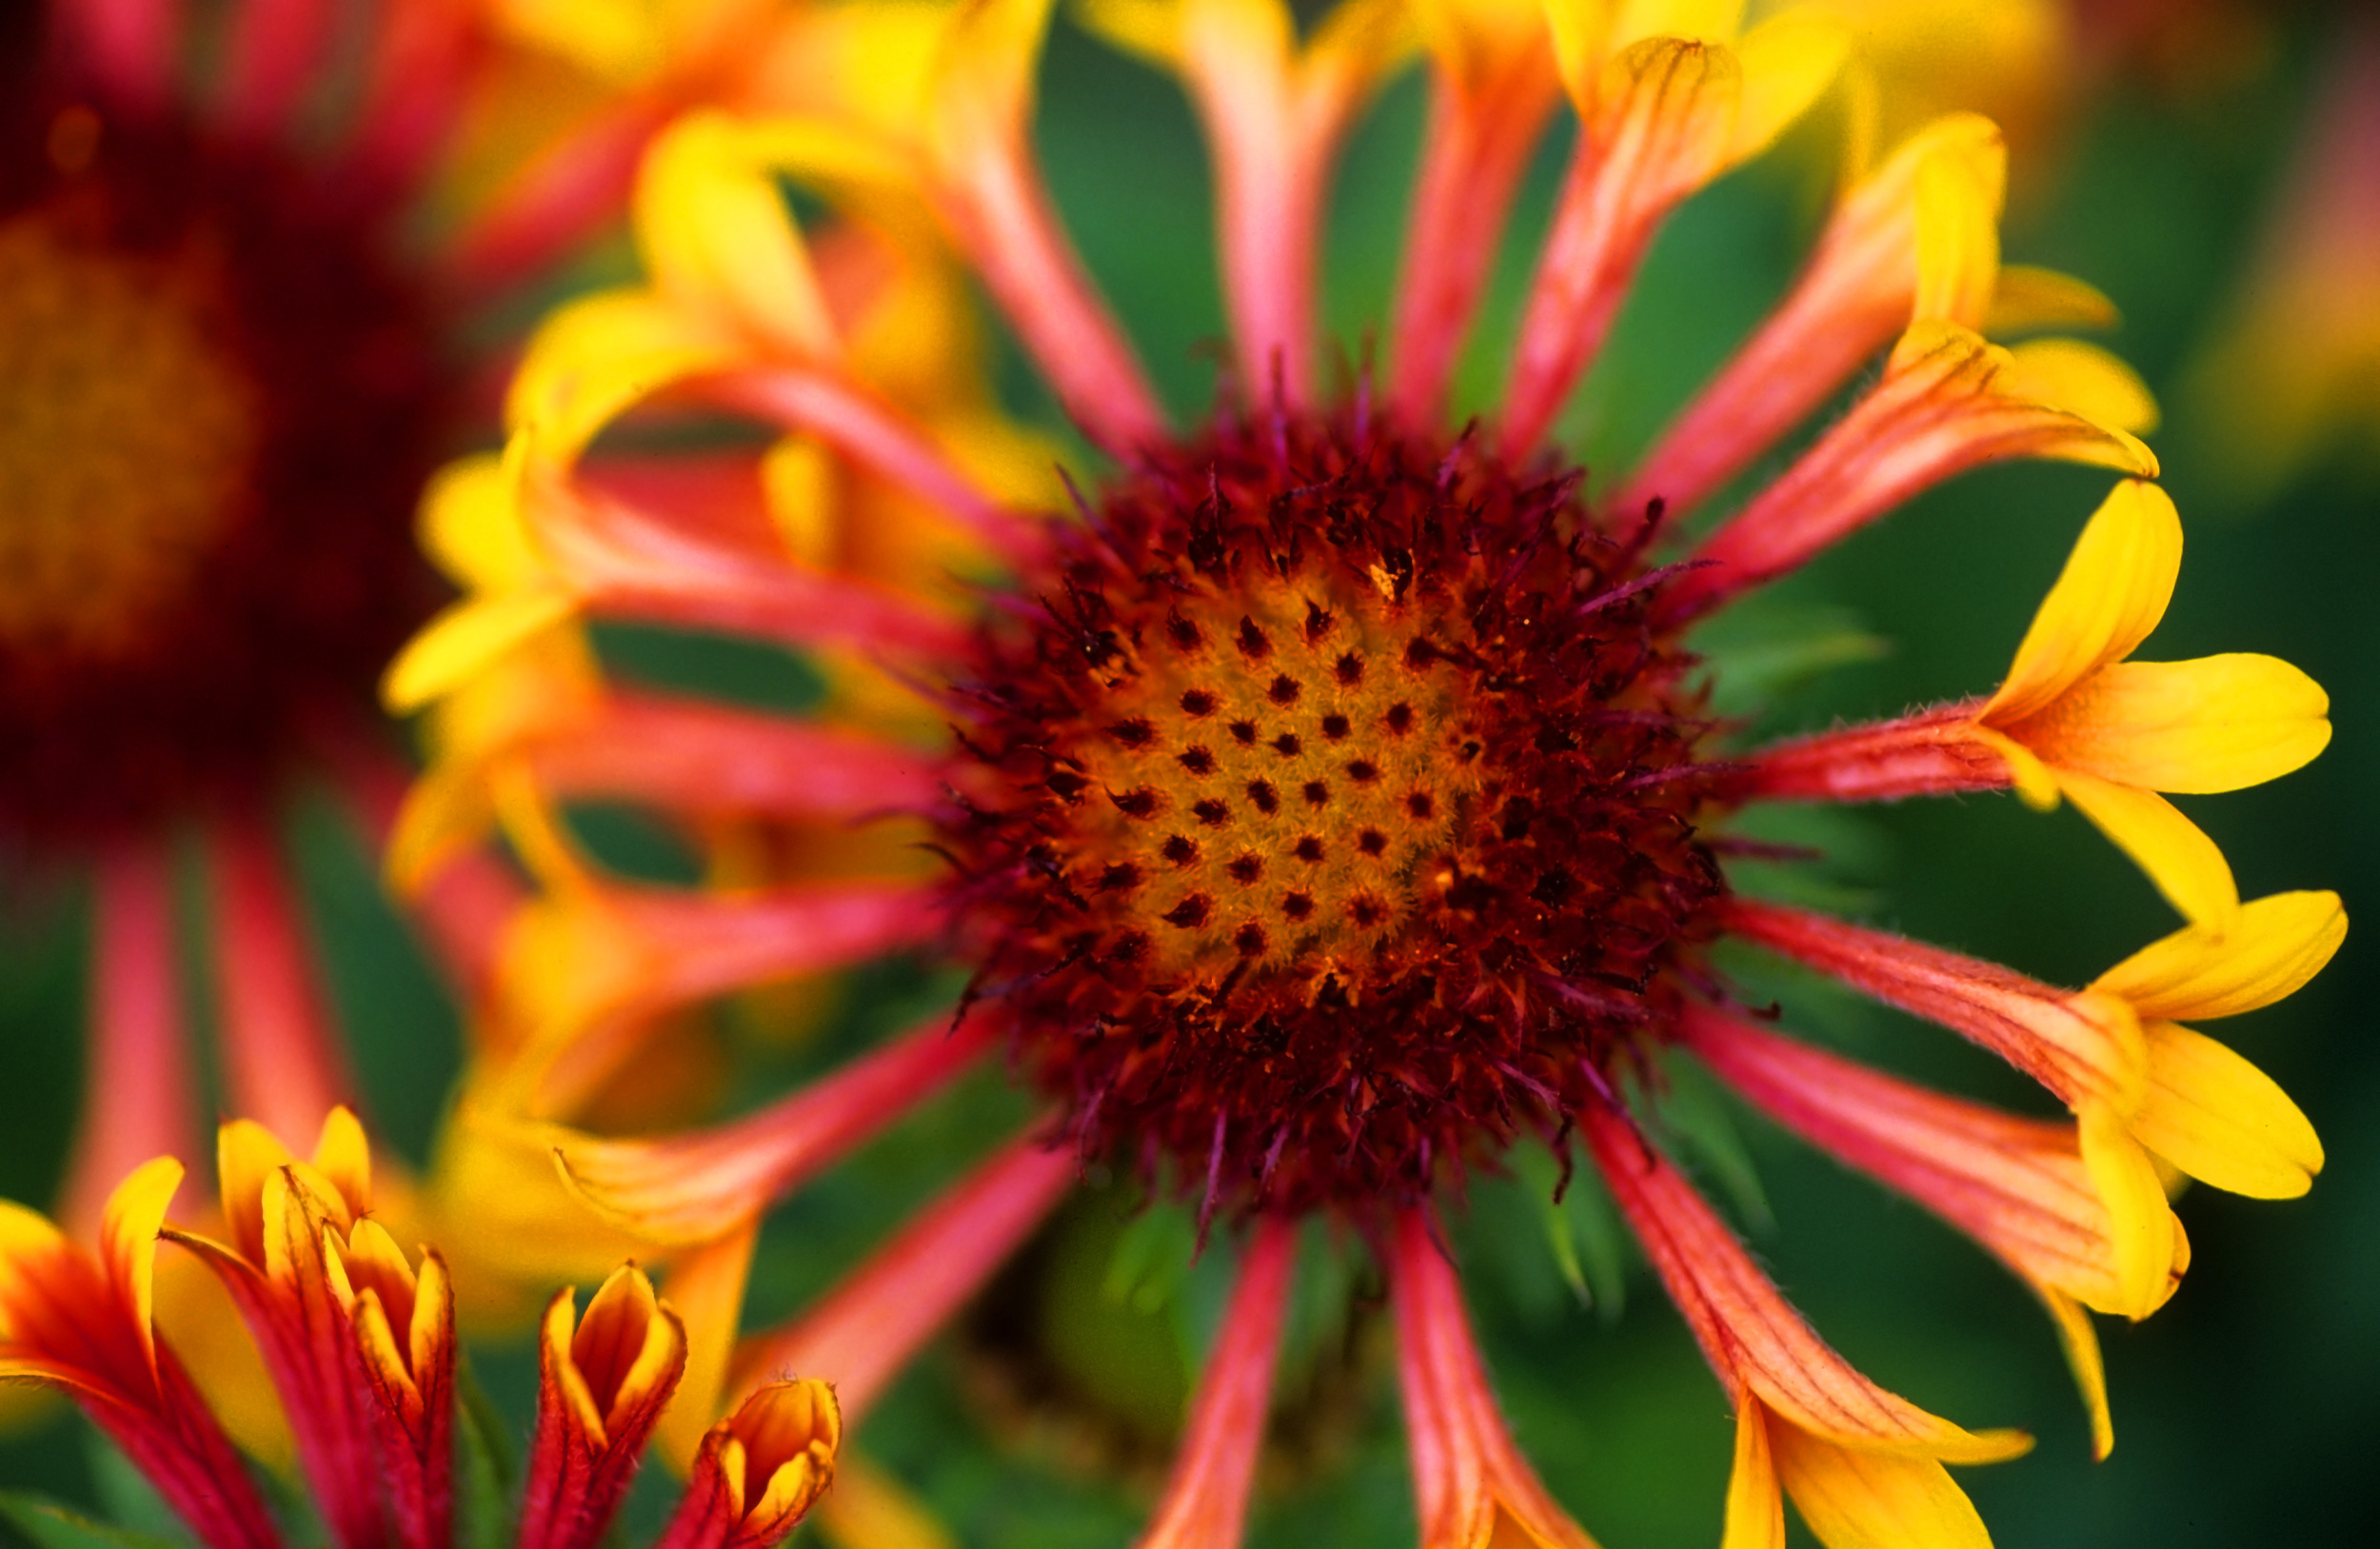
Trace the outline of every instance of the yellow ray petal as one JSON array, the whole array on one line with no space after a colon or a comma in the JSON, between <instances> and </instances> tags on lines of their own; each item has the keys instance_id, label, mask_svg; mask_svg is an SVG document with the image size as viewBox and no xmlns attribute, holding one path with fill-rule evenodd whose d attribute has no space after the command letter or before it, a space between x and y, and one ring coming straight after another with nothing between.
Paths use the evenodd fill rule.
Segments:
<instances>
[{"instance_id":1,"label":"yellow ray petal","mask_svg":"<svg viewBox=\"0 0 2380 1549\"><path fill-rule=\"evenodd\" d=\"M1937 1460L1856 1451L1779 1424L1769 1427L1779 1474L1800 1515L1828 1549L1990 1549L1990 1539L1974 1508Z\"/></svg>"},{"instance_id":2,"label":"yellow ray petal","mask_svg":"<svg viewBox=\"0 0 2380 1549\"><path fill-rule=\"evenodd\" d=\"M2326 891L2298 891L2268 896L2243 905L2231 930L2219 933L2201 926L2187 927L2147 946L2101 975L2091 987L2125 998L2145 1020L2206 1020L2239 1014L2271 1004L2291 995L2323 968L2344 941L2348 923L2338 894Z\"/></svg>"},{"instance_id":3,"label":"yellow ray petal","mask_svg":"<svg viewBox=\"0 0 2380 1549\"><path fill-rule=\"evenodd\" d=\"M102 1251L111 1283L124 1301L142 1340L146 1357L154 1362L154 1269L156 1241L169 1204L185 1173L182 1163L171 1157L157 1157L138 1167L114 1188L104 1208L101 1234Z\"/></svg>"},{"instance_id":4,"label":"yellow ray petal","mask_svg":"<svg viewBox=\"0 0 2380 1549\"><path fill-rule=\"evenodd\" d=\"M370 1153L364 1128L352 1110L342 1104L334 1107L325 1116L311 1158L311 1164L337 1191L353 1216L361 1216L372 1210Z\"/></svg>"},{"instance_id":5,"label":"yellow ray petal","mask_svg":"<svg viewBox=\"0 0 2380 1549\"><path fill-rule=\"evenodd\" d=\"M2078 682L2130 654L2153 629L2163 614L2178 576L2182 546L2181 523L2170 498L2153 485L2128 480L2116 486L2091 519L2020 645L2005 682L1986 706L1984 719L1999 725L2017 722L2043 709Z\"/></svg>"},{"instance_id":6,"label":"yellow ray petal","mask_svg":"<svg viewBox=\"0 0 2380 1549\"><path fill-rule=\"evenodd\" d=\"M579 298L548 315L526 348L507 395L506 419L512 429L536 428L541 458L566 467L609 421L630 406L685 377L731 360L737 352L734 340L710 323L641 289L614 289Z\"/></svg>"},{"instance_id":7,"label":"yellow ray petal","mask_svg":"<svg viewBox=\"0 0 2380 1549\"><path fill-rule=\"evenodd\" d=\"M419 523L421 544L443 571L458 583L480 589L517 586L545 573L549 566L526 529L518 499L520 453L480 455L456 461L434 476L425 497Z\"/></svg>"},{"instance_id":8,"label":"yellow ray petal","mask_svg":"<svg viewBox=\"0 0 2380 1549\"><path fill-rule=\"evenodd\" d=\"M265 1262L264 1202L268 1179L294 1160L288 1148L265 1126L250 1120L234 1120L220 1126L217 1135L217 1175L225 1221L240 1254L252 1264Z\"/></svg>"},{"instance_id":9,"label":"yellow ray petal","mask_svg":"<svg viewBox=\"0 0 2380 1549\"><path fill-rule=\"evenodd\" d=\"M2146 385L2131 367L2109 351L2079 340L2045 339L2015 345L2010 351L2014 367L2011 392L2072 411L2098 425L2137 436L2154 430L2160 413Z\"/></svg>"},{"instance_id":10,"label":"yellow ray petal","mask_svg":"<svg viewBox=\"0 0 2380 1549\"><path fill-rule=\"evenodd\" d=\"M2123 1313L2135 1320L2148 1316L2163 1300L2174 1256L2172 1212L2150 1160L2128 1132L2123 1119L2103 1103L2090 1103L2078 1117L2080 1146L2087 1172L2110 1214L2110 1234Z\"/></svg>"},{"instance_id":11,"label":"yellow ray petal","mask_svg":"<svg viewBox=\"0 0 2380 1549\"><path fill-rule=\"evenodd\" d=\"M2172 1022L2152 1022L2144 1028L2151 1051L2151 1079L2147 1102L2130 1125L2135 1139L2194 1179L2228 1191L2260 1199L2294 1198L2308 1191L2325 1158L2316 1131L2294 1102L2263 1072L2222 1043Z\"/></svg>"},{"instance_id":12,"label":"yellow ray petal","mask_svg":"<svg viewBox=\"0 0 2380 1549\"><path fill-rule=\"evenodd\" d=\"M578 598L560 586L542 586L470 598L446 607L408 643L388 668L382 685L383 702L393 714L416 710L454 691L494 660L573 615Z\"/></svg>"},{"instance_id":13,"label":"yellow ray petal","mask_svg":"<svg viewBox=\"0 0 2380 1549\"><path fill-rule=\"evenodd\" d=\"M2269 655L2231 653L2174 663L2123 662L2108 666L2023 731L2028 745L2052 764L2146 790L2214 794L2252 786L2295 770L2320 753L2331 738L2327 693L2300 669Z\"/></svg>"},{"instance_id":14,"label":"yellow ray petal","mask_svg":"<svg viewBox=\"0 0 2380 1549\"><path fill-rule=\"evenodd\" d=\"M2120 319L2115 306L2105 294L2079 278L2048 268L2012 265L2001 267L1981 330L1992 338L2051 328L2113 328Z\"/></svg>"},{"instance_id":15,"label":"yellow ray petal","mask_svg":"<svg viewBox=\"0 0 2380 1549\"><path fill-rule=\"evenodd\" d=\"M1765 150L1786 128L1799 118L1839 72L1850 50L1850 34L1834 22L1806 12L1787 11L1755 28L1735 47L1742 72L1741 98L1734 129L1722 159L1728 164L1740 163Z\"/></svg>"},{"instance_id":16,"label":"yellow ray petal","mask_svg":"<svg viewBox=\"0 0 2380 1549\"><path fill-rule=\"evenodd\" d=\"M2155 794L2064 769L2055 771L2059 791L2142 868L2163 896L2191 921L2220 931L2232 927L2239 911L2236 884L2227 862L2213 842L2163 798Z\"/></svg>"},{"instance_id":17,"label":"yellow ray petal","mask_svg":"<svg viewBox=\"0 0 2380 1549\"><path fill-rule=\"evenodd\" d=\"M2088 1310L2073 1299L2052 1287L2036 1284L2035 1289L2047 1307L2090 1418L2094 1460L2103 1460L2112 1452L2113 1435L2101 1349Z\"/></svg>"},{"instance_id":18,"label":"yellow ray petal","mask_svg":"<svg viewBox=\"0 0 2380 1549\"><path fill-rule=\"evenodd\" d=\"M1942 155L1928 158L1918 169L1915 183L1917 280L1912 314L1918 319L1944 319L1973 328L1981 327L1994 292L1999 266L1998 219L2003 188L2003 159Z\"/></svg>"},{"instance_id":19,"label":"yellow ray petal","mask_svg":"<svg viewBox=\"0 0 2380 1549\"><path fill-rule=\"evenodd\" d=\"M1726 1499L1721 1549L1785 1549L1786 1539L1779 1481L1770 1444L1768 1413L1757 1398L1747 1392L1739 1399L1735 1450Z\"/></svg>"},{"instance_id":20,"label":"yellow ray petal","mask_svg":"<svg viewBox=\"0 0 2380 1549\"><path fill-rule=\"evenodd\" d=\"M703 111L681 120L660 137L646 155L635 196L635 226L645 268L663 293L747 330L775 349L799 359L824 359L838 352L837 336L808 256L760 147L724 113Z\"/></svg>"},{"instance_id":21,"label":"yellow ray petal","mask_svg":"<svg viewBox=\"0 0 2380 1549\"><path fill-rule=\"evenodd\" d=\"M684 1252L671 1265L666 1283L670 1301L683 1321L686 1353L683 1380L656 1430L656 1444L664 1457L682 1469L693 1456L724 1394L758 1229L758 1220L720 1241Z\"/></svg>"}]
</instances>

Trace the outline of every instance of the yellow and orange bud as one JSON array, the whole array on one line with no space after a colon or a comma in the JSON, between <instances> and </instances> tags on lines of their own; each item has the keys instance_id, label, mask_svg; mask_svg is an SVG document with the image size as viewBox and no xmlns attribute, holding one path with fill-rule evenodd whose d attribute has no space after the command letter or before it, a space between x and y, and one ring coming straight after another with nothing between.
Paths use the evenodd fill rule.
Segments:
<instances>
[{"instance_id":1,"label":"yellow and orange bud","mask_svg":"<svg viewBox=\"0 0 2380 1549\"><path fill-rule=\"evenodd\" d=\"M656 1549L768 1549L785 1537L831 1484L842 1440L842 1418L832 1386L814 1378L769 1382L705 1433L696 1456L686 1494Z\"/></svg>"},{"instance_id":2,"label":"yellow and orange bud","mask_svg":"<svg viewBox=\"0 0 2380 1549\"><path fill-rule=\"evenodd\" d=\"M384 1228L371 1220L369 1145L354 1114L341 1106L327 1114L310 1162L300 1162L263 1125L236 1120L218 1131L218 1167L228 1242L169 1227L162 1235L197 1255L220 1279L257 1345L289 1420L298 1456L330 1532L345 1545L384 1543L384 1501L405 1549L436 1549L448 1538L451 1504L450 1415L455 1354L453 1298L443 1262L426 1250L418 1270Z\"/></svg>"},{"instance_id":3,"label":"yellow and orange bud","mask_svg":"<svg viewBox=\"0 0 2380 1549\"><path fill-rule=\"evenodd\" d=\"M523 1499L518 1549L583 1549L598 1540L610 1523L654 1428L684 1371L687 1348L684 1327L641 1270L631 1263L614 1271L578 1318L574 1290L564 1288L550 1301L540 1331L540 1406Z\"/></svg>"},{"instance_id":4,"label":"yellow and orange bud","mask_svg":"<svg viewBox=\"0 0 2380 1549\"><path fill-rule=\"evenodd\" d=\"M69 1240L47 1218L10 1201L0 1201L0 1381L34 1382L65 1391L149 1479L208 1549L279 1549L280 1539L236 1452L173 1353L156 1340L151 1321L153 1260L158 1230L184 1172L178 1161L160 1157L136 1169L117 1186L104 1207L99 1256Z\"/></svg>"}]
</instances>

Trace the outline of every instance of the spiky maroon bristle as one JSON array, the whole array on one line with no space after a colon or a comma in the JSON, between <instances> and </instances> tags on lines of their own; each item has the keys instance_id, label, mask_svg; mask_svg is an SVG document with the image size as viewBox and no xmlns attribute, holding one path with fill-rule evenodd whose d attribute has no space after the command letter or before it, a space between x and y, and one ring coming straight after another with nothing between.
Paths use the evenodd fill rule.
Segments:
<instances>
[{"instance_id":1,"label":"spiky maroon bristle","mask_svg":"<svg viewBox=\"0 0 2380 1549\"><path fill-rule=\"evenodd\" d=\"M287 148L225 133L193 114L114 105L68 62L27 83L0 111L0 226L13 282L3 314L18 381L0 394L0 470L10 495L0 536L11 571L0 584L0 842L63 852L209 802L259 800L324 726L363 726L379 668L438 595L411 543L411 512L452 416L457 373L444 357L445 316L401 253L397 192L315 165Z\"/></svg>"},{"instance_id":2,"label":"spiky maroon bristle","mask_svg":"<svg viewBox=\"0 0 2380 1549\"><path fill-rule=\"evenodd\" d=\"M1064 1105L1081 1148L1220 1203L1281 1210L1360 1209L1418 1196L1609 1090L1608 1072L1665 1013L1669 976L1725 884L1696 829L1716 796L1716 768L1695 761L1700 705L1685 680L1694 661L1653 625L1661 578L1641 570L1642 521L1616 534L1588 514L1575 477L1530 478L1466 441L1451 448L1347 411L1327 419L1225 418L1196 443L1149 454L1061 540L1061 555L984 633L980 673L953 690L962 738L942 839L957 865L951 910L985 1002L1012 1019L1021 1063Z\"/></svg>"}]
</instances>

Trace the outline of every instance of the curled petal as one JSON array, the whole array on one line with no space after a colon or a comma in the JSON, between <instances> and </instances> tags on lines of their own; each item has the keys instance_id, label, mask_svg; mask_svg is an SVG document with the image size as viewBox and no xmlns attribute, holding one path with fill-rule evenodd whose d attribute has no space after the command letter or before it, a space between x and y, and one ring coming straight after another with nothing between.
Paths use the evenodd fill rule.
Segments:
<instances>
[{"instance_id":1,"label":"curled petal","mask_svg":"<svg viewBox=\"0 0 2380 1549\"><path fill-rule=\"evenodd\" d=\"M1599 7L1564 3L1550 8L1557 54L1582 122L1579 153L1540 259L1505 399L1501 437L1508 453L1523 453L1538 442L1607 332L1659 221L1687 195L1762 149L1812 102L1841 67L1848 40L1838 28L1804 15L1779 15L1730 48L1725 42L1675 34L1611 38L1617 51L1606 61L1588 46ZM1638 18L1651 27L1692 21L1682 16ZM1705 18L1733 33L1733 18Z\"/></svg>"},{"instance_id":2,"label":"curled petal","mask_svg":"<svg viewBox=\"0 0 2380 1549\"><path fill-rule=\"evenodd\" d=\"M1923 1089L1707 1008L1695 1007L1680 1022L1687 1046L1768 1116L1837 1160L1914 1199L1973 1238L2046 1295L2065 1296L2106 1311L2123 1311L2110 1218L2084 1165L2073 1125L2015 1117ZM2180 1260L2171 1266L2166 1294L2178 1282Z\"/></svg>"},{"instance_id":3,"label":"curled petal","mask_svg":"<svg viewBox=\"0 0 2380 1549\"><path fill-rule=\"evenodd\" d=\"M2081 1154L2093 1187L2108 1210L2118 1288L2117 1311L2137 1320L2155 1310L2170 1291L2172 1267L2178 1252L2175 1223L2161 1182L2141 1144L2129 1133L2123 1119L2104 1103L2087 1102L2077 1115Z\"/></svg>"},{"instance_id":4,"label":"curled petal","mask_svg":"<svg viewBox=\"0 0 2380 1549\"><path fill-rule=\"evenodd\" d=\"M529 1030L527 1050L503 1074L523 1092L528 1112L562 1111L613 1072L662 1012L769 980L854 963L922 940L936 925L930 898L916 886L854 884L798 888L715 897L653 888L615 886L570 890L531 905L514 924L505 949L504 976L506 1000Z\"/></svg>"},{"instance_id":5,"label":"curled petal","mask_svg":"<svg viewBox=\"0 0 2380 1549\"><path fill-rule=\"evenodd\" d=\"M2073 1109L2092 1100L2110 1102L2126 1112L2136 1108L2149 1076L2137 1015L2128 1002L2101 987L2074 996L1986 962L1803 911L1738 898L1726 904L1726 928L1832 976L1874 999L1951 1028L2033 1077Z\"/></svg>"},{"instance_id":6,"label":"curled petal","mask_svg":"<svg viewBox=\"0 0 2380 1549\"><path fill-rule=\"evenodd\" d=\"M635 226L644 264L659 292L681 305L747 332L765 349L799 359L830 359L840 345L806 252L774 180L775 169L750 137L723 113L698 112L676 121L647 150L636 193Z\"/></svg>"},{"instance_id":7,"label":"curled petal","mask_svg":"<svg viewBox=\"0 0 2380 1549\"><path fill-rule=\"evenodd\" d=\"M733 364L739 353L734 337L717 325L670 306L647 291L625 288L598 292L569 302L547 316L528 343L508 391L506 420L515 433L532 432L526 447L538 466L566 469L604 427L630 407L688 377Z\"/></svg>"},{"instance_id":8,"label":"curled petal","mask_svg":"<svg viewBox=\"0 0 2380 1549\"><path fill-rule=\"evenodd\" d=\"M456 691L497 659L576 615L579 600L565 588L547 586L469 597L448 606L405 645L383 677L382 702L393 713L403 714L425 706Z\"/></svg>"},{"instance_id":9,"label":"curled petal","mask_svg":"<svg viewBox=\"0 0 2380 1549\"><path fill-rule=\"evenodd\" d=\"M2038 1291L2051 1316L2086 1408L2091 1426L2093 1460L2104 1461L2113 1448L2113 1431L2103 1361L2098 1340L2088 1312L2074 1300L2045 1286ZM2177 1232L2183 1257L2187 1257L2186 1240Z\"/></svg>"},{"instance_id":10,"label":"curled petal","mask_svg":"<svg viewBox=\"0 0 2380 1549\"><path fill-rule=\"evenodd\" d=\"M1734 53L1721 45L1677 38L1643 40L1606 67L1600 88L1584 107L1581 148L1542 252L1504 400L1503 444L1510 453L1536 446L1606 333L1657 224L1680 199L1716 172L1742 90L1741 69Z\"/></svg>"},{"instance_id":11,"label":"curled petal","mask_svg":"<svg viewBox=\"0 0 2380 1549\"><path fill-rule=\"evenodd\" d=\"M1844 195L1793 289L1663 435L1614 503L1616 509L1636 511L1657 497L1674 515L1692 509L1813 411L1911 322L1916 280L1916 185L1937 162L1951 162L1968 183L1997 187L2005 178L2006 147L1996 124L1966 112L1936 120L1910 137Z\"/></svg>"}]
</instances>

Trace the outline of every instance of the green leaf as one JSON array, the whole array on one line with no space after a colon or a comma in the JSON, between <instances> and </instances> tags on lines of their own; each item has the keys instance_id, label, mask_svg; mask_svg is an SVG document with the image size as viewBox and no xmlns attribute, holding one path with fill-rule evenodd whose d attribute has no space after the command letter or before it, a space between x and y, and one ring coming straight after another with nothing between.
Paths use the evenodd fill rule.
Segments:
<instances>
[{"instance_id":1,"label":"green leaf","mask_svg":"<svg viewBox=\"0 0 2380 1549\"><path fill-rule=\"evenodd\" d=\"M456 1373L455 1549L504 1549L511 1538L511 1502L516 1468L506 1422L474 1376L466 1360L459 1359Z\"/></svg>"},{"instance_id":2,"label":"green leaf","mask_svg":"<svg viewBox=\"0 0 2380 1549\"><path fill-rule=\"evenodd\" d=\"M1101 1281L1102 1295L1111 1302L1129 1305L1137 1312L1147 1315L1161 1311L1175 1300L1186 1279L1197 1246L1196 1224L1185 1208L1154 1201L1126 1222L1120 1233Z\"/></svg>"},{"instance_id":3,"label":"green leaf","mask_svg":"<svg viewBox=\"0 0 2380 1549\"><path fill-rule=\"evenodd\" d=\"M1624 1308L1627 1280L1626 1234L1616 1207L1600 1178L1589 1164L1577 1169L1561 1201L1561 1210L1576 1242L1578 1258L1599 1319L1607 1325L1616 1323Z\"/></svg>"},{"instance_id":4,"label":"green leaf","mask_svg":"<svg viewBox=\"0 0 2380 1549\"><path fill-rule=\"evenodd\" d=\"M1354 1241L1339 1241L1319 1221L1310 1221L1300 1234L1297 1270L1292 1285L1276 1385L1282 1391L1303 1391L1312 1383L1316 1371L1344 1360L1350 1315L1356 1299L1357 1257L1362 1250Z\"/></svg>"},{"instance_id":5,"label":"green leaf","mask_svg":"<svg viewBox=\"0 0 2380 1549\"><path fill-rule=\"evenodd\" d=\"M96 1427L89 1427L85 1449L98 1503L107 1522L131 1532L188 1546L194 1541L180 1519L130 1460Z\"/></svg>"},{"instance_id":6,"label":"green leaf","mask_svg":"<svg viewBox=\"0 0 2380 1549\"><path fill-rule=\"evenodd\" d=\"M1775 699L1834 668L1881 658L1891 650L1889 642L1865 630L1854 613L1840 608L1777 606L1732 610L1696 633L1693 645L1711 665L1715 680L1712 708L1727 717L1755 716Z\"/></svg>"},{"instance_id":7,"label":"green leaf","mask_svg":"<svg viewBox=\"0 0 2380 1549\"><path fill-rule=\"evenodd\" d=\"M44 1498L18 1492L0 1493L0 1513L40 1549L182 1549L175 1539L136 1531L87 1517Z\"/></svg>"},{"instance_id":8,"label":"green leaf","mask_svg":"<svg viewBox=\"0 0 2380 1549\"><path fill-rule=\"evenodd\" d=\"M1665 1088L1659 1102L1659 1115L1665 1126L1716 1180L1742 1218L1755 1228L1764 1230L1774 1225L1774 1218L1752 1158L1715 1082L1698 1065L1678 1057L1664 1061Z\"/></svg>"},{"instance_id":9,"label":"green leaf","mask_svg":"<svg viewBox=\"0 0 2380 1549\"><path fill-rule=\"evenodd\" d=\"M1557 1162L1550 1153L1524 1146L1513 1152L1513 1165L1537 1208L1549 1250L1564 1279L1583 1307L1593 1308L1605 1325L1616 1322L1624 1307L1626 1276L1622 1229L1614 1204L1591 1166L1575 1167L1565 1189Z\"/></svg>"}]
</instances>

